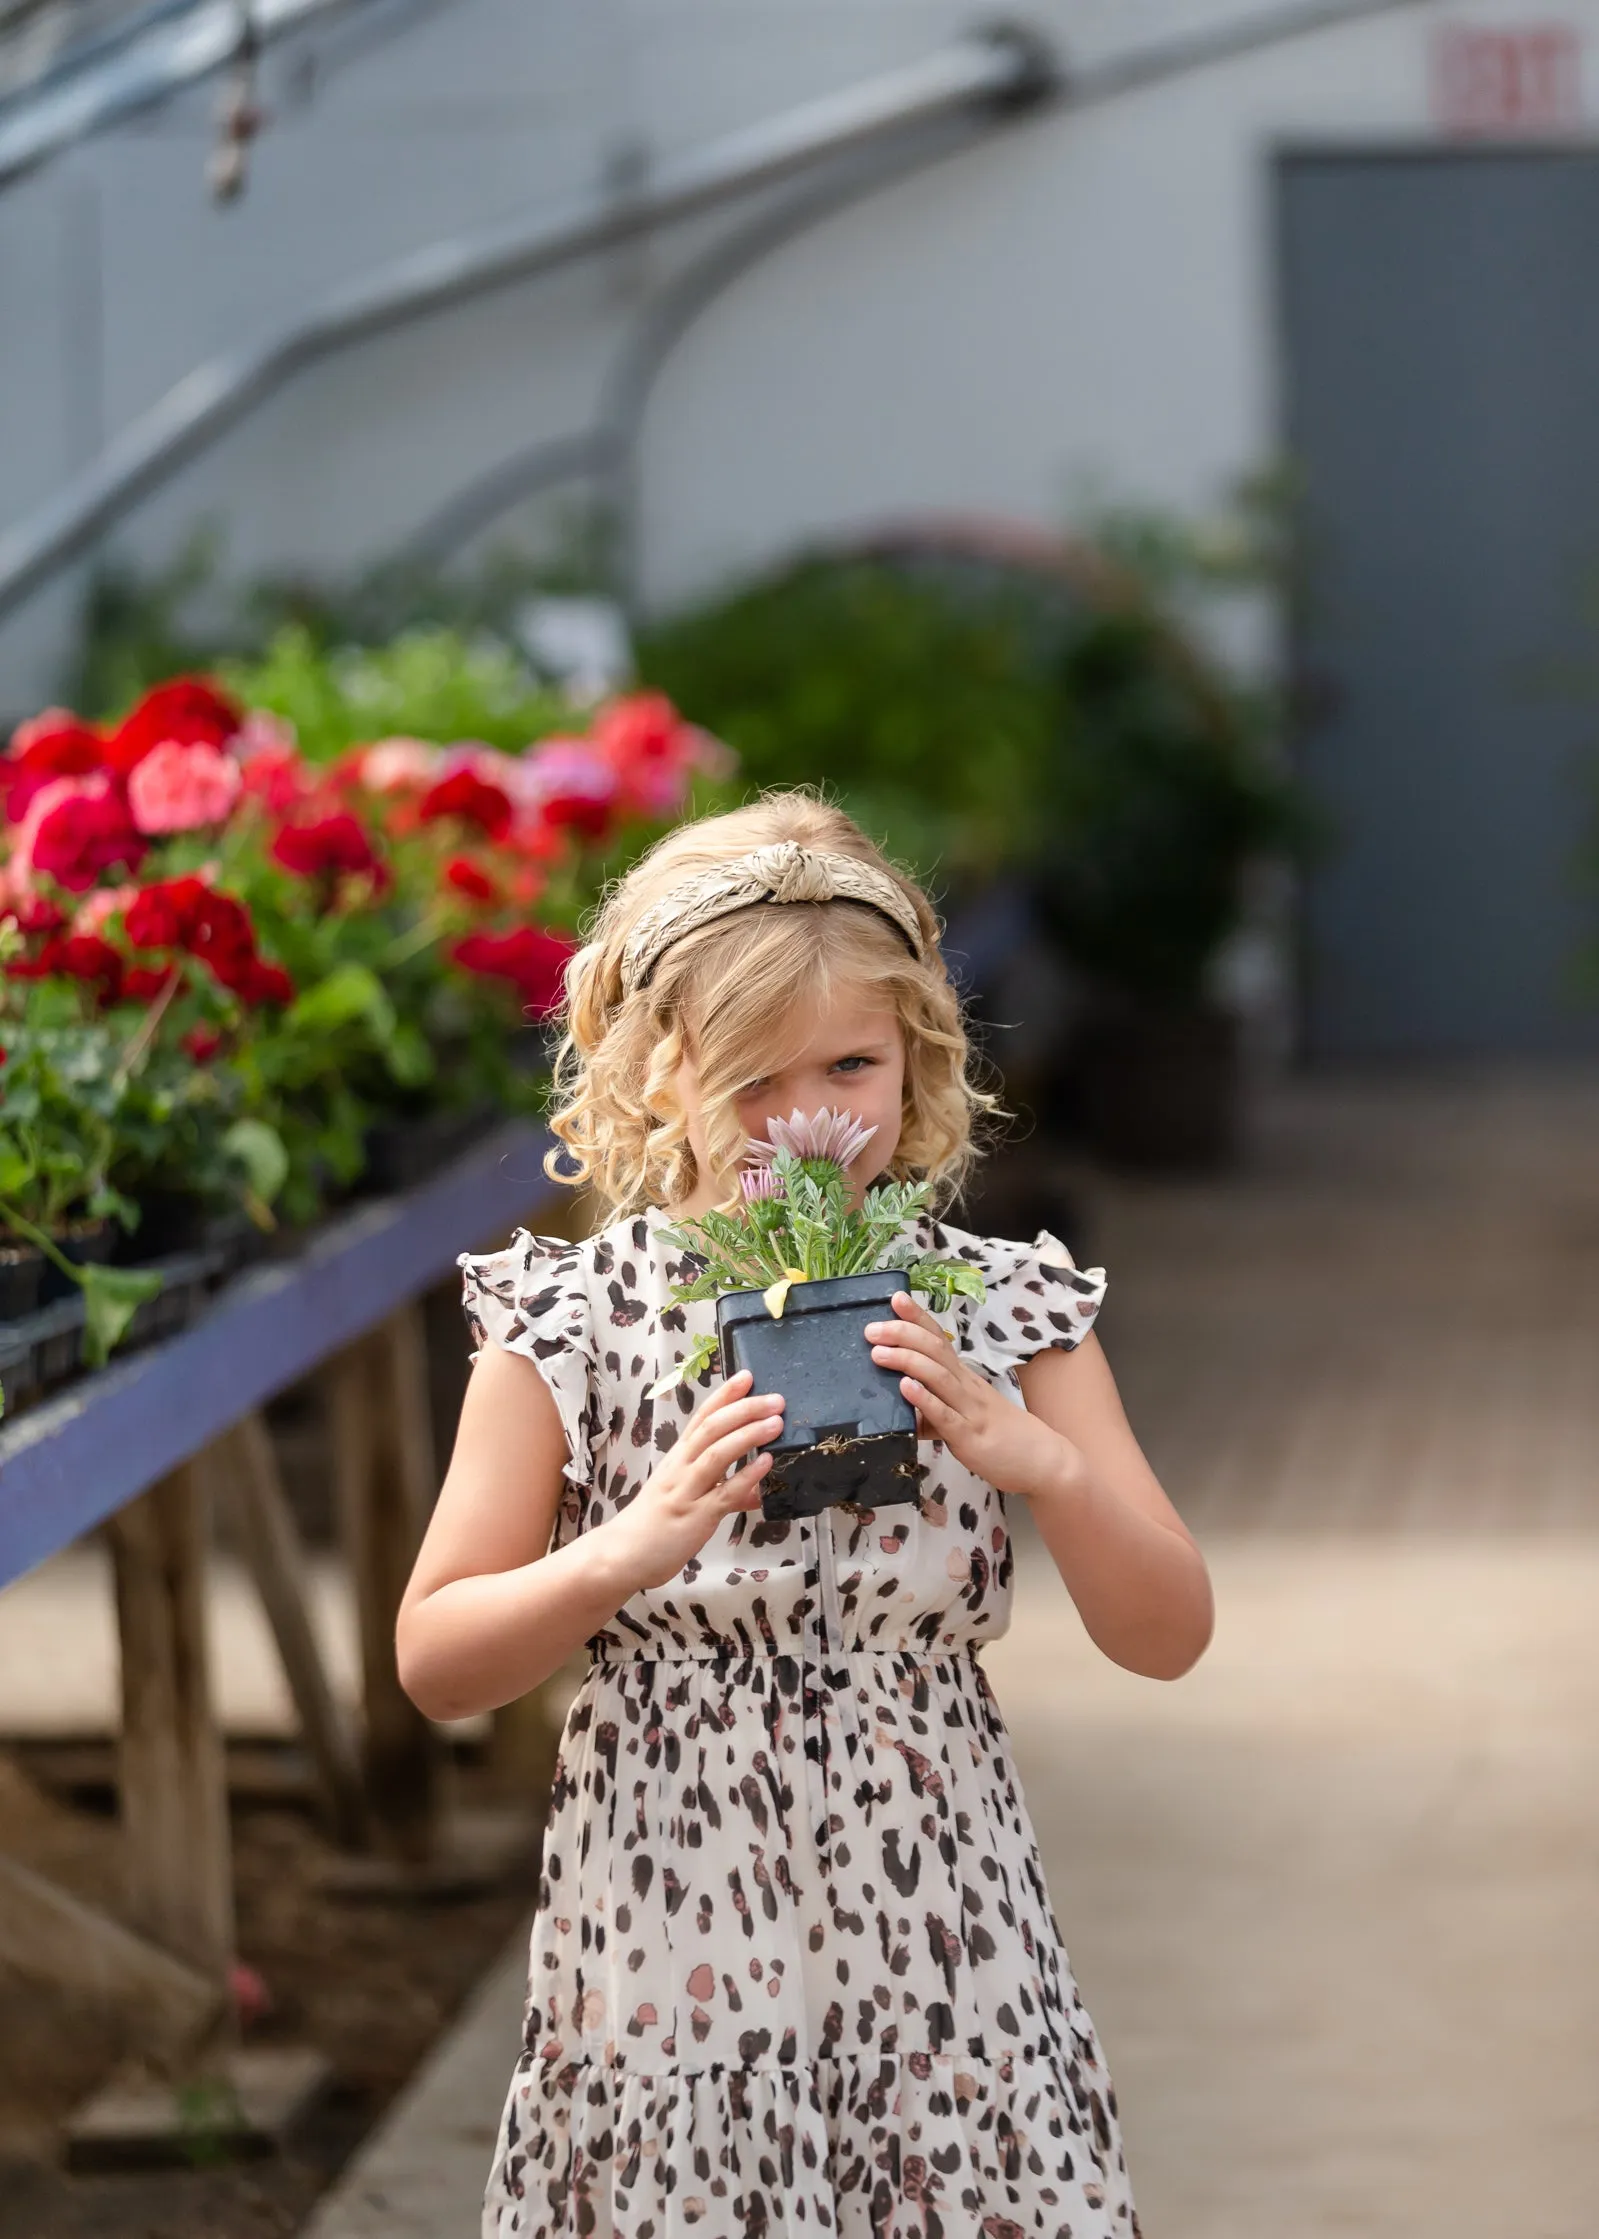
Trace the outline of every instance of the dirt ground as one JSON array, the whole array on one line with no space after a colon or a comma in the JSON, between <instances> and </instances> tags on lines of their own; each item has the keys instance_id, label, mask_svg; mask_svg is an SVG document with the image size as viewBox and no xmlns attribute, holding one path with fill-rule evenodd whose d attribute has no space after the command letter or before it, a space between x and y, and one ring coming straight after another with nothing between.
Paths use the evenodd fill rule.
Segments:
<instances>
[{"instance_id":1,"label":"dirt ground","mask_svg":"<svg viewBox=\"0 0 1599 2239\"><path fill-rule=\"evenodd\" d=\"M246 2043L313 2045L333 2064L333 2088L280 2158L125 2175L69 2175L59 2163L60 2126L71 2109L119 2068L128 2053L105 2014L0 1972L0 2239L288 2239L533 1904L535 1863L532 1854L491 1894L423 1907L403 1902L341 1901L319 1887L319 1872L331 1853L306 1804L293 1798L290 1754L257 1751L238 1767L247 1794L234 1793L234 1835L239 1954L266 1983L272 2008L246 2031ZM109 1786L95 1782L93 1757L23 1750L0 1755L0 1818L9 1852L89 1900L114 1909L119 1869ZM462 1803L480 1800L488 1776L469 1764L456 1773ZM64 1756L75 1787L70 1800L35 1776L61 1770Z\"/></svg>"}]
</instances>

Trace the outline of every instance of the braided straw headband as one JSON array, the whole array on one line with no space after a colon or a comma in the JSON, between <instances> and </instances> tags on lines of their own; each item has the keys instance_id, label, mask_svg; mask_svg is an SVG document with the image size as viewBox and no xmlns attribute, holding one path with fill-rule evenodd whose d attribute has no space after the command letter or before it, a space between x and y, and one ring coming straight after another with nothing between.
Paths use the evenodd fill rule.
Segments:
<instances>
[{"instance_id":1,"label":"braided straw headband","mask_svg":"<svg viewBox=\"0 0 1599 2239\"><path fill-rule=\"evenodd\" d=\"M791 840L763 847L699 873L671 889L641 917L624 946L621 963L622 992L627 998L646 985L663 952L689 933L735 911L755 904L848 900L874 909L895 926L918 961L924 958L923 936L916 912L907 897L887 875L870 864L840 853L810 850Z\"/></svg>"}]
</instances>

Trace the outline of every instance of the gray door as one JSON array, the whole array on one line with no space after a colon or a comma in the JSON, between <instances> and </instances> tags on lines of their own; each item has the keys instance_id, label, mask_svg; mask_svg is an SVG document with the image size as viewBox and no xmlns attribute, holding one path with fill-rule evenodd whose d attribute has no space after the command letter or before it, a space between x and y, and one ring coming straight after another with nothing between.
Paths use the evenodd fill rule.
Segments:
<instances>
[{"instance_id":1,"label":"gray door","mask_svg":"<svg viewBox=\"0 0 1599 2239\"><path fill-rule=\"evenodd\" d=\"M1599 862L1586 889L1575 864L1599 767L1599 157L1522 151L1421 156L1291 156L1280 165L1281 276L1287 379L1287 444L1305 479L1309 548L1298 652L1325 709L1302 743L1303 769L1343 828L1338 854L1309 879L1303 935L1305 1052L1313 1058L1599 1052L1599 999L1574 997L1571 978L1582 944L1599 936ZM1571 673L1585 661L1593 680L1585 695Z\"/></svg>"}]
</instances>

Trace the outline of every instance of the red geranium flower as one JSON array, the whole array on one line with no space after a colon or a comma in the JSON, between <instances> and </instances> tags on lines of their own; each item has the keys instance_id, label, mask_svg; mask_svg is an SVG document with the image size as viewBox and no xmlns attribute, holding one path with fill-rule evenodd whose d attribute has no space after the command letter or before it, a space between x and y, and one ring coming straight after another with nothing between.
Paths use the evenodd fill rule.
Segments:
<instances>
[{"instance_id":1,"label":"red geranium flower","mask_svg":"<svg viewBox=\"0 0 1599 2239\"><path fill-rule=\"evenodd\" d=\"M99 985L106 1003L114 1002L120 994L124 971L123 960L117 950L98 935L74 933L56 943L59 970L68 976Z\"/></svg>"},{"instance_id":2,"label":"red geranium flower","mask_svg":"<svg viewBox=\"0 0 1599 2239\"><path fill-rule=\"evenodd\" d=\"M81 934L49 937L35 957L14 959L6 968L9 977L22 980L41 980L58 976L72 978L99 987L103 1003L115 1002L121 994L124 970L123 959L113 947L97 935Z\"/></svg>"},{"instance_id":3,"label":"red geranium flower","mask_svg":"<svg viewBox=\"0 0 1599 2239\"><path fill-rule=\"evenodd\" d=\"M542 1019L555 1010L562 998L564 969L577 944L564 937L536 927L524 927L505 934L482 932L467 935L452 945L449 954L461 968L477 976L505 979L517 987L527 1007Z\"/></svg>"},{"instance_id":4,"label":"red geranium flower","mask_svg":"<svg viewBox=\"0 0 1599 2239\"><path fill-rule=\"evenodd\" d=\"M240 975L232 990L247 1007L256 1007L264 1005L286 1006L293 1001L296 991L290 976L283 968L256 958Z\"/></svg>"},{"instance_id":5,"label":"red geranium flower","mask_svg":"<svg viewBox=\"0 0 1599 2239\"><path fill-rule=\"evenodd\" d=\"M270 851L274 859L293 874L309 879L343 874L378 873L380 866L366 831L356 816L343 810L306 824L284 824L275 837Z\"/></svg>"},{"instance_id":6,"label":"red geranium flower","mask_svg":"<svg viewBox=\"0 0 1599 2239\"><path fill-rule=\"evenodd\" d=\"M534 827L552 831L568 829L596 842L605 838L622 799L622 782L614 766L585 740L554 738L546 740L528 754L523 771L523 801L534 813Z\"/></svg>"},{"instance_id":7,"label":"red geranium flower","mask_svg":"<svg viewBox=\"0 0 1599 2239\"><path fill-rule=\"evenodd\" d=\"M124 972L121 985L121 1000L130 1003L152 1003L162 994L171 976L171 967L155 968L139 965L129 965Z\"/></svg>"},{"instance_id":8,"label":"red geranium flower","mask_svg":"<svg viewBox=\"0 0 1599 2239\"><path fill-rule=\"evenodd\" d=\"M448 861L443 875L446 884L469 899L487 903L497 900L499 890L494 880L477 864L467 857L457 856Z\"/></svg>"},{"instance_id":9,"label":"red geranium flower","mask_svg":"<svg viewBox=\"0 0 1599 2239\"><path fill-rule=\"evenodd\" d=\"M182 745L206 744L220 749L238 734L244 719L238 707L207 678L191 676L176 678L149 691L123 721L109 741L106 759L124 776L156 746L172 740Z\"/></svg>"},{"instance_id":10,"label":"red geranium flower","mask_svg":"<svg viewBox=\"0 0 1599 2239\"><path fill-rule=\"evenodd\" d=\"M290 1000L293 988L279 968L263 964L257 953L254 928L243 904L192 876L146 886L129 906L124 922L128 939L135 948L181 950L205 964L219 983L247 1002Z\"/></svg>"},{"instance_id":11,"label":"red geranium flower","mask_svg":"<svg viewBox=\"0 0 1599 2239\"><path fill-rule=\"evenodd\" d=\"M66 922L65 915L55 903L42 896L26 896L0 910L0 923L12 920L25 935L48 935L62 929Z\"/></svg>"},{"instance_id":12,"label":"red geranium flower","mask_svg":"<svg viewBox=\"0 0 1599 2239\"><path fill-rule=\"evenodd\" d=\"M233 898L207 890L207 906L197 910L184 945L189 953L208 966L220 983L239 993L258 963L253 926L244 907Z\"/></svg>"},{"instance_id":13,"label":"red geranium flower","mask_svg":"<svg viewBox=\"0 0 1599 2239\"><path fill-rule=\"evenodd\" d=\"M56 777L88 775L106 766L106 745L101 735L65 710L53 709L16 728L8 755L0 758L0 792L4 797L7 818L20 823L35 795Z\"/></svg>"},{"instance_id":14,"label":"red geranium flower","mask_svg":"<svg viewBox=\"0 0 1599 2239\"><path fill-rule=\"evenodd\" d=\"M310 787L310 777L305 763L293 748L285 746L267 746L259 749L242 762L242 791L244 798L259 801L272 816L285 816L304 798Z\"/></svg>"},{"instance_id":15,"label":"red geranium flower","mask_svg":"<svg viewBox=\"0 0 1599 2239\"><path fill-rule=\"evenodd\" d=\"M509 796L499 787L485 781L469 768L461 768L431 787L420 802L421 821L430 822L450 817L478 826L490 839L501 840L510 827L514 810Z\"/></svg>"},{"instance_id":16,"label":"red geranium flower","mask_svg":"<svg viewBox=\"0 0 1599 2239\"><path fill-rule=\"evenodd\" d=\"M182 1036L182 1047L197 1063L205 1064L213 1057L221 1046L224 1038L220 1029L206 1025L197 1025Z\"/></svg>"},{"instance_id":17,"label":"red geranium flower","mask_svg":"<svg viewBox=\"0 0 1599 2239\"><path fill-rule=\"evenodd\" d=\"M130 942L135 948L168 949L184 947L197 909L206 891L203 881L192 875L177 879L155 882L142 889L128 906L123 926Z\"/></svg>"},{"instance_id":18,"label":"red geranium flower","mask_svg":"<svg viewBox=\"0 0 1599 2239\"><path fill-rule=\"evenodd\" d=\"M118 793L108 790L98 795L83 795L62 801L44 816L32 841L31 858L34 869L48 874L73 892L86 892L114 865L135 871L147 852L147 844L130 821L126 805Z\"/></svg>"}]
</instances>

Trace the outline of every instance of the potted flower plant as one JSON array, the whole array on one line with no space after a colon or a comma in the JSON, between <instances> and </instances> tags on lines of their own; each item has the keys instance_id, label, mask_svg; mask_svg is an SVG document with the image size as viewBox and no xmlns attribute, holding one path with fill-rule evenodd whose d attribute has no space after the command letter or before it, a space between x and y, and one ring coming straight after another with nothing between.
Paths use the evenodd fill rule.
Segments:
<instances>
[{"instance_id":1,"label":"potted flower plant","mask_svg":"<svg viewBox=\"0 0 1599 2239\"><path fill-rule=\"evenodd\" d=\"M909 1254L904 1232L929 1200L931 1183L883 1182L869 1189L855 1209L847 1169L876 1132L843 1112L825 1110L809 1117L797 1110L786 1120L772 1120L769 1139L753 1139L740 1178L740 1204L665 1229L665 1238L699 1265L672 1293L678 1305L715 1299L717 1329L696 1339L680 1366L654 1386L653 1396L703 1372L719 1351L727 1374L749 1369L758 1387L783 1392L786 1416L762 1490L762 1512L771 1521L809 1515L840 1502L875 1508L917 1498L916 1419L894 1373L873 1363L862 1330L875 1315L888 1314L896 1290L922 1291L941 1312L956 1294L982 1299L984 1282L971 1264Z\"/></svg>"}]
</instances>

